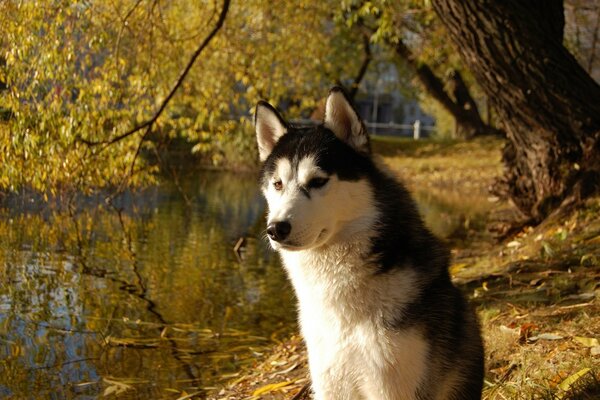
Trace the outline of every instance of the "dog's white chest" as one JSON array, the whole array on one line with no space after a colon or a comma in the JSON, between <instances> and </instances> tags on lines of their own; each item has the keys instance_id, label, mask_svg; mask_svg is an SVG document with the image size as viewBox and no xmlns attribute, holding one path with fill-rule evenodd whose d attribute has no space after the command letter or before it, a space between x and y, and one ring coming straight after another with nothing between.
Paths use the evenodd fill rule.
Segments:
<instances>
[{"instance_id":1,"label":"dog's white chest","mask_svg":"<svg viewBox=\"0 0 600 400\"><path fill-rule=\"evenodd\" d=\"M423 378L428 348L419 331L415 329L396 331L384 327L384 320L393 320L394 316L413 296L415 283L411 274L374 279L358 253L347 249L343 253L317 254L284 253L284 261L299 300L300 324L308 349L313 388L318 399L409 399L414 398L417 387Z\"/></svg>"}]
</instances>

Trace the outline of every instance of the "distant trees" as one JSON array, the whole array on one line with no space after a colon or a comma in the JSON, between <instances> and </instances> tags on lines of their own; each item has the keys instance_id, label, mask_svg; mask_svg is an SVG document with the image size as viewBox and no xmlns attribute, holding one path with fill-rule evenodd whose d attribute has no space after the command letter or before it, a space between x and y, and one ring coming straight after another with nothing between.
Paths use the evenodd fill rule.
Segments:
<instances>
[{"instance_id":1,"label":"distant trees","mask_svg":"<svg viewBox=\"0 0 600 400\"><path fill-rule=\"evenodd\" d=\"M525 2L516 0L480 0L467 2L458 0L432 0L432 4L465 62L493 103L509 140L504 153L505 172L504 189L519 209L538 222L569 196L582 197L598 191L600 184L600 87L581 66L563 44L564 26L564 10L562 0L534 0Z\"/></svg>"},{"instance_id":2,"label":"distant trees","mask_svg":"<svg viewBox=\"0 0 600 400\"><path fill-rule=\"evenodd\" d=\"M420 100L430 103L435 101L434 111L439 110L451 116L454 127L454 135L461 138L470 138L477 135L493 134L502 135L500 131L491 125L489 119L485 122L474 95L477 91L469 72L465 69L460 60L454 53L445 39L446 34L430 5L426 2L409 0L396 1L398 2L378 1L352 1L340 10L342 18L356 29L369 33L371 40L377 44L378 48L394 58L415 81ZM435 112L436 117L440 118L440 112Z\"/></svg>"}]
</instances>

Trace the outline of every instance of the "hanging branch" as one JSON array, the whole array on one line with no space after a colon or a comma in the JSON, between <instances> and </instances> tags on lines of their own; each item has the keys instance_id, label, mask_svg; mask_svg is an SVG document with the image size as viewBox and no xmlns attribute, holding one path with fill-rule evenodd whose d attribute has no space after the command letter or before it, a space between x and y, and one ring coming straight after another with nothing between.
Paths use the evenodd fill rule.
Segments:
<instances>
[{"instance_id":1,"label":"hanging branch","mask_svg":"<svg viewBox=\"0 0 600 400\"><path fill-rule=\"evenodd\" d=\"M230 0L224 0L222 9L217 22L215 26L192 55L188 63L171 90L158 109L150 119L111 139L102 141L90 141L80 137L79 140L89 146L106 145L110 145L120 141L144 129L146 130L142 138L142 141L150 132L153 126L185 79L198 57L221 28L223 26L230 4Z\"/></svg>"},{"instance_id":2,"label":"hanging branch","mask_svg":"<svg viewBox=\"0 0 600 400\"><path fill-rule=\"evenodd\" d=\"M370 45L370 37L367 33L363 33L363 41L364 57L363 61L355 78L349 89L348 93L351 99L354 99L358 91L360 84L365 76L370 63L373 59L372 53Z\"/></svg>"}]
</instances>

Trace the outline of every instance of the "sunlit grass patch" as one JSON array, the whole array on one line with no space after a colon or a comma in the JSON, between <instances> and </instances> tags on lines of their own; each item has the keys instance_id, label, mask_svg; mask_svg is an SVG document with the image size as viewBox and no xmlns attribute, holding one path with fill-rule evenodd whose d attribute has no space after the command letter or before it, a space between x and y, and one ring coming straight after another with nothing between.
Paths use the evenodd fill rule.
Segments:
<instances>
[{"instance_id":1,"label":"sunlit grass patch","mask_svg":"<svg viewBox=\"0 0 600 400\"><path fill-rule=\"evenodd\" d=\"M392 138L374 138L373 147L375 153L381 155L386 163L414 190L452 191L460 193L465 196L487 194L487 189L502 172L501 159L501 149L504 142L496 138L480 138L467 142L428 139L416 141L412 140Z\"/></svg>"}]
</instances>

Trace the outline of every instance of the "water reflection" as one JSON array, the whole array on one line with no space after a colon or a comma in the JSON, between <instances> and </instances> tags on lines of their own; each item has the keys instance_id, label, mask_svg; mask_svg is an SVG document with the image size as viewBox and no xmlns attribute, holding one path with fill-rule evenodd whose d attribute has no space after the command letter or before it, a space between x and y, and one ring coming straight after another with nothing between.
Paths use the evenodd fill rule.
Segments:
<instances>
[{"instance_id":1,"label":"water reflection","mask_svg":"<svg viewBox=\"0 0 600 400\"><path fill-rule=\"evenodd\" d=\"M280 330L282 335L294 327L293 296L276 259L258 239L263 228L263 204L257 191L254 177L204 173L181 182L181 187L162 185L137 195L129 194L114 200L114 208L84 206L74 213L24 213L5 211L0 221L0 270L3 277L0 296L0 396L66 398L94 398L101 394L117 393L123 398L176 398L182 391L198 393L244 363L253 361L253 352L270 343L268 337ZM239 236L249 236L240 260L231 249Z\"/></svg>"},{"instance_id":2,"label":"water reflection","mask_svg":"<svg viewBox=\"0 0 600 400\"><path fill-rule=\"evenodd\" d=\"M0 213L0 397L27 398L91 398L116 394L120 398L178 398L184 393L196 393L201 399L205 390L228 378L244 364L253 362L256 355L295 328L294 298L277 259L260 239L264 228L264 204L258 193L254 176L204 172L184 179L177 185L166 183L137 194L128 193L114 200L112 207L98 206L88 199L69 213L36 212L13 207ZM449 196L442 198L419 192L416 196L427 223L441 236L451 235L474 216L484 214L486 209ZM246 239L240 258L231 250L240 236Z\"/></svg>"}]
</instances>

